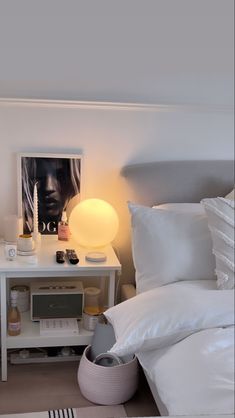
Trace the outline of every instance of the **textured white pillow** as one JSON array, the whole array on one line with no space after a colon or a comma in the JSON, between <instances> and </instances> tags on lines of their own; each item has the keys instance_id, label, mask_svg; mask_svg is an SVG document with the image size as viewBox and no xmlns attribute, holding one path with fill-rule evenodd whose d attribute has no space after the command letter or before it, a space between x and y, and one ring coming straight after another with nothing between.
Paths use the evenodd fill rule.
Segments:
<instances>
[{"instance_id":1,"label":"textured white pillow","mask_svg":"<svg viewBox=\"0 0 235 418\"><path fill-rule=\"evenodd\" d=\"M208 224L211 232L213 243L213 252L216 258L216 270L218 289L230 289L234 288L234 270L235 272L234 263L234 206L235 202L232 200L220 197L215 198L201 200L204 206L208 217Z\"/></svg>"},{"instance_id":2,"label":"textured white pillow","mask_svg":"<svg viewBox=\"0 0 235 418\"><path fill-rule=\"evenodd\" d=\"M165 347L173 344L191 334L202 329L215 327L232 325L234 321L234 304L233 291L218 292L215 281L215 290L208 290L204 287L211 287L208 283L204 285L205 281L199 281L198 286L192 286L190 282L180 282L156 288L141 294L109 309L104 313L107 318L114 328L116 338L116 342L110 351L121 356Z\"/></svg>"},{"instance_id":3,"label":"textured white pillow","mask_svg":"<svg viewBox=\"0 0 235 418\"><path fill-rule=\"evenodd\" d=\"M235 200L235 190L233 189L229 194L225 196L225 198L231 200Z\"/></svg>"},{"instance_id":4,"label":"textured white pillow","mask_svg":"<svg viewBox=\"0 0 235 418\"><path fill-rule=\"evenodd\" d=\"M150 208L129 203L129 207L132 217L132 246L133 258L136 271L136 276L137 294L165 284L181 280L185 280L210 279L214 278L215 260L212 251L212 241L207 222L207 217L204 210L199 205L193 207L193 210L186 210L184 205L184 209Z\"/></svg>"}]
</instances>

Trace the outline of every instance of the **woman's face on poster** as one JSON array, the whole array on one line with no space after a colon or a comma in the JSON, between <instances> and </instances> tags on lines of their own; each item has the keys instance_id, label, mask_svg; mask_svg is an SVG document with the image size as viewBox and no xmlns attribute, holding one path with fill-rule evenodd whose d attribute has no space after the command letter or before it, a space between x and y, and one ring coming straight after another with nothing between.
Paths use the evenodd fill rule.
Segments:
<instances>
[{"instance_id":1,"label":"woman's face on poster","mask_svg":"<svg viewBox=\"0 0 235 418\"><path fill-rule=\"evenodd\" d=\"M40 159L37 163L36 175L37 181L38 194L39 210L39 219L54 219L60 217L66 200L66 185L65 172L66 172L63 161L58 159Z\"/></svg>"}]
</instances>

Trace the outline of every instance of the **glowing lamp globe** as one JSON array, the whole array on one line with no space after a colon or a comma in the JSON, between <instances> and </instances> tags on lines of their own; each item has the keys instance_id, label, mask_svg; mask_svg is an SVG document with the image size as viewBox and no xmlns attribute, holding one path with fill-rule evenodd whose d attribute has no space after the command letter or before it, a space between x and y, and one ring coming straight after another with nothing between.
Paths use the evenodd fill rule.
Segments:
<instances>
[{"instance_id":1,"label":"glowing lamp globe","mask_svg":"<svg viewBox=\"0 0 235 418\"><path fill-rule=\"evenodd\" d=\"M111 205L105 201L98 199L89 199L82 201L74 207L70 214L69 223L70 230L74 239L82 246L88 248L96 248L103 247L113 241L117 233L119 224L117 213Z\"/></svg>"}]
</instances>

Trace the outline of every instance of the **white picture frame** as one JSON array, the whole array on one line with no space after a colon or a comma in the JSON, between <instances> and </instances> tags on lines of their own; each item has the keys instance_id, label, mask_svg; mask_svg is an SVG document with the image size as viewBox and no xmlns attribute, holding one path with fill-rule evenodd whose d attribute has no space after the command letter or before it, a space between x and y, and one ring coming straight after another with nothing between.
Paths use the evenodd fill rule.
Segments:
<instances>
[{"instance_id":1,"label":"white picture frame","mask_svg":"<svg viewBox=\"0 0 235 418\"><path fill-rule=\"evenodd\" d=\"M34 186L36 183L38 198L38 228L40 233L44 235L53 235L58 233L58 222L60 221L62 214L66 209L70 200L76 196L76 201L79 202L81 195L81 190L82 156L79 154L63 154L41 153L19 153L17 156L17 180L18 202L18 216L23 218L23 233L31 233L33 229Z\"/></svg>"}]
</instances>

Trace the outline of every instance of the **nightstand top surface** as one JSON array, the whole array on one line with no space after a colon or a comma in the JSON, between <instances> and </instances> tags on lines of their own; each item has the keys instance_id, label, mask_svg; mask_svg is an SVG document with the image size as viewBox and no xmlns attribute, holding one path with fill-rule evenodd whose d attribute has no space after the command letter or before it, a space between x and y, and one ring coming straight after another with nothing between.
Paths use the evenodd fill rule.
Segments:
<instances>
[{"instance_id":1,"label":"nightstand top surface","mask_svg":"<svg viewBox=\"0 0 235 418\"><path fill-rule=\"evenodd\" d=\"M66 272L78 272L79 274L82 272L97 271L97 273L101 271L110 270L120 271L121 267L120 263L111 245L106 246L105 248L99 249L99 251L103 251L107 256L107 260L104 262L90 262L86 261L85 257L89 250L81 247L75 242L73 240L67 241L59 241L57 235L53 235L49 236L42 236L40 248L37 251L37 263L31 264L27 261L26 256L17 256L15 260L12 261L6 260L4 252L4 243L1 241L0 248L0 273L3 272L7 273L10 272L14 272L19 273L32 271L37 272L48 272L55 273L55 277L59 273L66 276ZM59 264L56 262L55 253L59 250L65 251L66 248L75 249L79 259L79 263L75 265L70 264L67 260L63 264Z\"/></svg>"}]
</instances>

